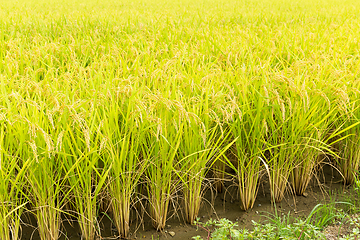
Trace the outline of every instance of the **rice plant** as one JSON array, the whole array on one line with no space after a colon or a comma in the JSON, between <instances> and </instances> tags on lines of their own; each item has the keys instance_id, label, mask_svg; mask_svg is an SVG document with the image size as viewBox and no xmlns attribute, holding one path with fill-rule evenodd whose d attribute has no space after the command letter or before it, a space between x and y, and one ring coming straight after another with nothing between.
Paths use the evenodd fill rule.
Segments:
<instances>
[{"instance_id":1,"label":"rice plant","mask_svg":"<svg viewBox=\"0 0 360 240\"><path fill-rule=\"evenodd\" d=\"M165 228L166 223L168 216L169 205L178 190L179 182L174 171L178 155L178 151L183 135L183 125L178 123L173 115L171 102L163 98L159 98L164 102L154 100L154 111L158 111L160 118L151 119L152 116L149 113L148 120L149 129L145 134L144 140L142 144L142 155L144 159L149 162L145 172L146 176L146 181L147 195L149 203L149 212L153 225L156 230L161 230Z\"/></svg>"},{"instance_id":2,"label":"rice plant","mask_svg":"<svg viewBox=\"0 0 360 240\"><path fill-rule=\"evenodd\" d=\"M206 182L206 174L211 167L224 153L231 145L233 141L226 146L223 144L228 136L219 136L219 130L217 126L212 127L205 123L200 121L199 117L193 113L185 113L189 115L184 119L183 136L179 148L179 160L175 167L178 175L183 184L182 189L183 193L185 218L188 223L193 224L197 217L199 212L203 196L205 189L204 182ZM200 114L194 109L197 114ZM194 103L193 107L196 108Z\"/></svg>"},{"instance_id":3,"label":"rice plant","mask_svg":"<svg viewBox=\"0 0 360 240\"><path fill-rule=\"evenodd\" d=\"M19 145L21 150L19 157L24 164L29 161L29 166L25 174L27 184L24 191L33 209L37 222L37 228L41 239L51 239L55 240L60 237L61 215L64 204L67 200L67 194L62 190L65 183L64 178L64 173L62 167L62 163L59 159L56 151L59 145L53 143L57 140L61 139L62 134L61 113L52 114L48 108L48 115L42 114L43 108L42 102L38 101L39 105L36 104L32 105L32 101L28 100L23 102L20 113L19 120L16 125L17 130L22 132L18 135L24 137L20 141L21 145ZM59 124L56 128L53 121Z\"/></svg>"},{"instance_id":4,"label":"rice plant","mask_svg":"<svg viewBox=\"0 0 360 240\"><path fill-rule=\"evenodd\" d=\"M67 176L66 180L69 188L71 203L75 212L69 212L76 215L81 230L82 238L89 240L93 240L96 235L100 235L99 227L97 218L98 214L98 207L99 195L105 185L111 168L100 168L104 161L101 156L101 148L104 137L99 128L97 113L87 122L74 108L69 108L69 114L71 114L71 121L67 126L63 136L63 150L60 158L63 163Z\"/></svg>"},{"instance_id":5,"label":"rice plant","mask_svg":"<svg viewBox=\"0 0 360 240\"><path fill-rule=\"evenodd\" d=\"M257 194L259 181L262 170L261 160L264 156L265 144L265 139L267 128L266 124L267 104L266 90L259 92L258 85L255 83L253 87L249 84L237 84L237 91L239 104L233 121L229 123L229 130L234 138L236 140L232 149L232 153L235 157L234 162L228 159L227 163L235 172L239 187L239 192L241 203L241 207L243 210L247 210L253 207Z\"/></svg>"},{"instance_id":6,"label":"rice plant","mask_svg":"<svg viewBox=\"0 0 360 240\"><path fill-rule=\"evenodd\" d=\"M275 202L279 202L283 199L288 183L289 177L295 166L294 165L296 159L301 153L303 149L301 143L300 145L298 140L302 138L298 135L304 126L305 122L295 122L286 117L286 113L301 117L295 113L286 112L285 101L282 99L277 90L274 89L273 93L271 114L267 119L268 133L266 137L266 142L268 147L266 156L267 158L268 171L271 193L271 201Z\"/></svg>"},{"instance_id":7,"label":"rice plant","mask_svg":"<svg viewBox=\"0 0 360 240\"><path fill-rule=\"evenodd\" d=\"M110 169L108 176L108 188L110 199L111 210L116 227L121 237L127 238L130 230L130 224L131 208L135 201L136 190L147 167L146 160L141 158L141 148L144 140L145 130L143 124L137 114L136 105L134 100L129 100L122 102L117 102L117 96L113 96L110 103L104 108L101 116L102 122L102 129L105 140L106 138L103 156L106 168Z\"/></svg>"},{"instance_id":8,"label":"rice plant","mask_svg":"<svg viewBox=\"0 0 360 240\"><path fill-rule=\"evenodd\" d=\"M315 169L321 161L321 155L328 147L326 143L326 135L336 116L334 107L331 108L330 102L328 98L324 93L317 89L310 91L298 86L298 89L290 88L291 97L288 99L289 115L289 123L296 123L299 128L292 126L292 132L296 135L292 138L296 146L293 147L293 152L297 151L294 157L294 168L290 176L291 182L294 192L298 195L303 195L314 174ZM327 111L322 111L323 109L327 109Z\"/></svg>"},{"instance_id":9,"label":"rice plant","mask_svg":"<svg viewBox=\"0 0 360 240\"><path fill-rule=\"evenodd\" d=\"M342 175L344 179L345 184L352 185L354 182L358 171L360 166L360 122L360 112L359 97L360 95L358 86L359 84L358 82L354 82L354 86L350 87L349 94L346 94L346 97L340 97L340 101L338 101L338 106L341 112L341 115L339 115L338 122L343 132L339 133L340 137L338 150L339 154L336 159L337 159L337 166Z\"/></svg>"},{"instance_id":10,"label":"rice plant","mask_svg":"<svg viewBox=\"0 0 360 240\"><path fill-rule=\"evenodd\" d=\"M2 111L0 123L1 123L0 130L0 205L0 217L1 221L0 226L0 239L8 240L12 239L16 240L21 238L20 226L21 222L21 216L25 209L25 206L27 202L23 192L23 188L26 182L24 175L29 166L30 160L24 161L22 164L19 158L19 148L15 144L14 138L12 138L10 133L16 134L16 129L12 128L10 120L6 118L6 111Z\"/></svg>"}]
</instances>

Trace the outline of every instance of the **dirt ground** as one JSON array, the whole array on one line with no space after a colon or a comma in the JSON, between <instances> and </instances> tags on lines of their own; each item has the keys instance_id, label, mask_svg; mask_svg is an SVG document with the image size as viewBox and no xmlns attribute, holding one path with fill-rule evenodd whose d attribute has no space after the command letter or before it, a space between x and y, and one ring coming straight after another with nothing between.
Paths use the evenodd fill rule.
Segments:
<instances>
[{"instance_id":1,"label":"dirt ground","mask_svg":"<svg viewBox=\"0 0 360 240\"><path fill-rule=\"evenodd\" d=\"M274 214L275 209L270 201L270 192L266 177L263 177L259 189L257 198L253 208L246 212L240 209L240 204L238 198L237 186L229 182L225 184L226 190L221 193L216 193L210 190L206 192L199 216L201 221L204 222L211 218L216 219L225 218L238 223L239 228L252 228L251 220L263 222L269 219L265 215ZM350 191L342 183L340 176L330 166L324 166L317 179L314 178L312 182L309 186L305 196L294 196L291 192L287 192L285 199L277 205L277 213L281 215L286 215L289 213L294 218L308 215L315 206L319 203L323 203L335 197L341 197L341 193L345 195ZM130 239L159 239L157 240L170 239L186 240L198 235L206 239L207 231L185 223L183 216L180 210L174 212L174 209L180 209L180 206L174 206L170 212L171 216L167 222L167 228L162 232L157 232L152 228L150 218L144 213L138 213L143 219L144 224L140 224L139 217L135 217L135 213L133 219ZM103 214L100 218L99 226L102 237L97 239L117 239L117 234L115 228L112 223L107 214ZM75 222L71 226L68 222L64 222L62 228L63 234L61 239L80 240L81 236L79 229ZM32 239L39 240L35 225L34 219L28 218L26 221L27 226L23 226L23 235L21 239L28 240ZM339 230L337 226L332 226L327 229L328 239L337 239L332 237L336 236Z\"/></svg>"}]
</instances>

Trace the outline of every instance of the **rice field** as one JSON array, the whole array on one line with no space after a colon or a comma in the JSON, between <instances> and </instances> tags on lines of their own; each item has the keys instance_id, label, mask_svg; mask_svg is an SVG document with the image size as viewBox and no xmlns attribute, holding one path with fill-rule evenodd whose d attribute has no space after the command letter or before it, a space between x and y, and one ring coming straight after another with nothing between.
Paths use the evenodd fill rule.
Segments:
<instances>
[{"instance_id":1,"label":"rice field","mask_svg":"<svg viewBox=\"0 0 360 240\"><path fill-rule=\"evenodd\" d=\"M206 189L212 188L223 191L223 178L231 179L238 187L239 208L246 210L253 208L261 178L269 179L272 203L282 202L286 188L302 196L325 156L332 158L334 168L342 174L345 184L352 185L358 172L360 161L360 3L356 0L198 0L194 1L144 0L63 0L0 0L0 240L21 239L22 215L31 214L36 218L39 235L42 240L57 240L61 234L60 228L64 217L77 219L83 240L93 240L101 234L98 227L99 211L106 211L116 227L121 238L131 235L130 221L141 208L149 215L156 230L163 230L169 217L169 206L178 206L188 223L193 223L198 214Z\"/></svg>"}]
</instances>

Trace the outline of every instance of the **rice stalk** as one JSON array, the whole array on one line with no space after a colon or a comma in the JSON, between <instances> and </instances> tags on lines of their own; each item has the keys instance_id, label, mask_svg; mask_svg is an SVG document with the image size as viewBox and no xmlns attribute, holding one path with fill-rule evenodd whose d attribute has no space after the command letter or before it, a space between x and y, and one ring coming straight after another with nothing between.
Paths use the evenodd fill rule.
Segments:
<instances>
[{"instance_id":1,"label":"rice stalk","mask_svg":"<svg viewBox=\"0 0 360 240\"><path fill-rule=\"evenodd\" d=\"M33 211L36 217L38 231L41 239L47 239L56 240L60 237L61 213L66 200L67 193L63 189L65 183L63 178L65 174L62 170L62 164L55 150L53 142L61 133L61 124L60 122L61 116L59 115L56 120L59 120L59 126L52 128L48 117L42 114L42 102L38 105L32 105L29 101L24 103L25 108L21 108L21 121L18 122L17 129L22 131L22 150L19 156L25 162L30 161L29 166L25 174L27 183L25 192L28 199L34 209Z\"/></svg>"},{"instance_id":2,"label":"rice stalk","mask_svg":"<svg viewBox=\"0 0 360 240\"><path fill-rule=\"evenodd\" d=\"M64 168L67 174L66 180L69 185L68 187L71 194L72 204L76 214L81 231L82 237L87 240L94 240L96 235L100 235L97 218L98 214L98 198L105 185L109 172L111 168L101 168L101 164L105 161L102 158L100 148L102 140L105 137L100 133L97 113L89 119L83 119L73 108L72 112L73 120L73 125L68 124L64 133L63 142L63 150L61 156L61 160L64 164Z\"/></svg>"},{"instance_id":3,"label":"rice stalk","mask_svg":"<svg viewBox=\"0 0 360 240\"><path fill-rule=\"evenodd\" d=\"M23 163L18 159L20 148L14 144L17 140L9 133L15 133L16 130L12 128L12 126L5 118L0 121L0 189L0 239L8 240L12 239L16 240L21 238L20 226L21 222L21 216L25 209L25 206L27 202L23 192L23 188L25 185L25 177L24 175L29 165L30 160Z\"/></svg>"},{"instance_id":4,"label":"rice stalk","mask_svg":"<svg viewBox=\"0 0 360 240\"><path fill-rule=\"evenodd\" d=\"M204 124L197 121L191 120L184 124L183 136L179 149L179 159L175 168L182 183L182 187L184 203L185 218L188 223L193 224L197 217L199 212L205 187L203 183L206 181L206 174L211 167L221 156L231 146L232 142L226 146L223 146L227 136L219 136L217 127L216 126L209 129L204 129Z\"/></svg>"},{"instance_id":5,"label":"rice stalk","mask_svg":"<svg viewBox=\"0 0 360 240\"><path fill-rule=\"evenodd\" d=\"M344 110L339 117L338 124L342 130L347 130L339 133L340 138L339 140L339 150L338 148L339 155L336 157L337 161L337 165L344 179L345 184L352 185L354 182L358 172L360 163L360 120L359 89L355 88L359 83L355 82L351 93L348 100L340 101L339 107Z\"/></svg>"},{"instance_id":6,"label":"rice stalk","mask_svg":"<svg viewBox=\"0 0 360 240\"><path fill-rule=\"evenodd\" d=\"M143 124L138 118L137 113L134 109L136 105L133 99L125 98L124 103L117 103L114 99L104 111L102 116L103 124L102 130L106 141L105 152L103 153L104 157L105 166L110 168L108 179L108 189L110 197L111 210L116 227L119 233L121 238L128 238L130 231L130 221L131 209L136 192L137 187L147 166L146 161L141 158L141 147L143 143L145 131Z\"/></svg>"},{"instance_id":7,"label":"rice stalk","mask_svg":"<svg viewBox=\"0 0 360 240\"><path fill-rule=\"evenodd\" d=\"M242 209L247 210L253 207L257 195L259 179L262 169L260 158L263 156L265 148L264 144L267 128L265 120L267 113L267 97L259 92L256 85L252 87L248 84L243 85L239 84L237 90L239 98L239 104L237 107L237 113L234 117L233 121L229 123L229 130L232 134L232 138L236 140L232 149L231 147L233 156L235 157L234 161L227 159L227 163L230 168L235 171L235 177L238 181L240 200Z\"/></svg>"},{"instance_id":8,"label":"rice stalk","mask_svg":"<svg viewBox=\"0 0 360 240\"><path fill-rule=\"evenodd\" d=\"M147 180L146 183L149 205L149 213L151 217L153 225L156 230L162 230L165 228L169 208L169 204L178 190L178 185L179 181L176 177L174 170L178 154L178 150L183 134L183 126L175 122L176 118L173 116L174 112L167 106L162 103L158 102L156 106L161 118L155 119L156 123L146 123L150 126L145 136L142 147L142 155L149 163L145 171Z\"/></svg>"}]
</instances>

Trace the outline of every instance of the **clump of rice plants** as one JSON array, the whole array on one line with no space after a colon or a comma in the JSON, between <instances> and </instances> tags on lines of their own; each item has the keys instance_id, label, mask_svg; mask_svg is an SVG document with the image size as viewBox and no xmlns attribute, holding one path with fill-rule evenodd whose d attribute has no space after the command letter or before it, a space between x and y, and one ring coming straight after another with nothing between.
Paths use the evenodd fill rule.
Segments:
<instances>
[{"instance_id":1,"label":"clump of rice plants","mask_svg":"<svg viewBox=\"0 0 360 240\"><path fill-rule=\"evenodd\" d=\"M264 91L259 92L260 85L254 85L238 83L235 88L239 99L236 109L236 113L233 117L233 120L228 123L230 131L235 142L231 149L235 160L227 159L227 163L230 168L234 170L236 174L235 178L238 180L239 192L241 203L241 207L243 210L247 210L253 207L257 194L260 175L262 171L261 159L263 158L266 145L265 144L265 139L267 128L266 124L267 104L268 99Z\"/></svg>"},{"instance_id":2,"label":"clump of rice plants","mask_svg":"<svg viewBox=\"0 0 360 240\"><path fill-rule=\"evenodd\" d=\"M339 133L340 137L338 141L338 147L337 166L342 175L344 179L345 184L352 185L354 182L360 166L360 106L359 97L360 99L359 81L353 83L353 86L350 86L349 94L340 90L338 95L340 95L338 105L340 112L338 122L341 132Z\"/></svg>"},{"instance_id":3,"label":"clump of rice plants","mask_svg":"<svg viewBox=\"0 0 360 240\"><path fill-rule=\"evenodd\" d=\"M7 119L7 111L2 110L0 114L0 190L0 239L9 240L11 239L16 240L21 239L20 229L21 220L21 216L25 209L26 199L23 193L23 187L25 186L26 180L24 175L28 168L31 160L29 159L20 164L19 153L20 149L16 143L17 138L11 137L16 135L16 128L12 127L11 119Z\"/></svg>"},{"instance_id":4,"label":"clump of rice plants","mask_svg":"<svg viewBox=\"0 0 360 240\"><path fill-rule=\"evenodd\" d=\"M41 239L46 239L57 240L60 236L61 213L65 202L67 201L67 194L63 191L64 183L64 173L62 167L62 163L59 159L57 152L59 145L53 143L57 140L61 139L63 130L61 122L61 115L51 113L49 109L44 109L44 102L38 101L39 104L33 104L31 99L22 103L19 120L16 126L19 132L19 136L23 138L20 142L21 151L18 157L23 161L22 165L30 161L28 169L25 173L25 177L27 182L26 188L23 190L26 194L27 198L31 204L32 209L37 221L37 228ZM58 124L55 128L54 120ZM47 115L41 113L47 111Z\"/></svg>"},{"instance_id":5,"label":"clump of rice plants","mask_svg":"<svg viewBox=\"0 0 360 240\"><path fill-rule=\"evenodd\" d=\"M189 115L187 120L182 120L185 122L183 130L183 135L179 149L179 161L176 165L179 177L183 184L182 188L183 192L185 217L188 223L192 223L196 218L199 211L204 188L203 184L207 170L207 166L212 158L210 151L212 150L210 145L213 139L208 139L207 136L209 130L203 128L207 127L200 121L197 116L193 116ZM213 135L209 137L215 136Z\"/></svg>"},{"instance_id":6,"label":"clump of rice plants","mask_svg":"<svg viewBox=\"0 0 360 240\"><path fill-rule=\"evenodd\" d=\"M166 222L168 217L169 203L174 199L174 194L178 191L179 181L176 176L174 170L177 159L179 146L183 135L183 124L178 122L171 101L159 96L159 100L153 100L154 105L150 105L149 108L152 112L148 113L147 119L148 129L145 134L143 143L142 144L142 157L149 162L145 172L146 176L146 182L147 194L149 205L149 212L153 225L156 230L161 230L165 228ZM149 115L155 111L158 115Z\"/></svg>"},{"instance_id":7,"label":"clump of rice plants","mask_svg":"<svg viewBox=\"0 0 360 240\"><path fill-rule=\"evenodd\" d=\"M290 176L291 184L295 193L298 195L303 195L314 174L315 169L321 161L321 154L328 148L325 141L326 141L325 137L334 120L335 113L335 109L331 107L329 99L324 93L317 89L311 90L304 89L304 87L298 87L298 89L291 88L290 92L292 96L288 99L289 113L289 121L293 123L297 123L300 128L292 127L292 132L296 134L297 139L293 141L296 146L292 148L297 150L294 160L294 168ZM323 109L327 109L327 111L322 111Z\"/></svg>"},{"instance_id":8,"label":"clump of rice plants","mask_svg":"<svg viewBox=\"0 0 360 240\"><path fill-rule=\"evenodd\" d=\"M101 155L103 144L104 137L99 128L98 114L92 115L92 118L84 119L71 105L68 112L69 116L68 121L70 121L67 126L63 135L61 160L63 163L67 176L66 180L69 188L70 196L70 203L74 212L70 212L70 214L76 214L81 231L82 237L87 240L93 240L96 235L100 235L97 218L98 214L98 207L99 195L105 185L111 168L102 168L103 160ZM87 107L86 102L83 107Z\"/></svg>"},{"instance_id":9,"label":"clump of rice plants","mask_svg":"<svg viewBox=\"0 0 360 240\"><path fill-rule=\"evenodd\" d=\"M299 139L297 143L300 147L294 162L294 168L290 176L292 187L297 195L303 195L313 176L316 168L321 161L321 154L325 152L328 148L326 141L326 135L334 120L335 113L335 109L329 105L330 101L324 93L318 90L309 92L305 90L299 90L304 94L309 94L308 99L304 98L299 101L296 101L292 103L293 108L301 109L301 112L297 113L300 116L292 116L293 121L299 123L304 121L304 125L300 124L303 129L299 129L298 135ZM320 111L323 109L328 109L328 111Z\"/></svg>"},{"instance_id":10,"label":"clump of rice plants","mask_svg":"<svg viewBox=\"0 0 360 240\"><path fill-rule=\"evenodd\" d=\"M231 143L226 146L223 143L227 136L219 136L217 127L212 127L203 122L201 122L198 116L190 113L185 113L189 115L184 120L183 135L179 149L179 159L176 165L176 170L182 183L185 217L187 222L192 224L196 218L199 212L205 187L203 183L206 181L206 174L210 168L232 143Z\"/></svg>"},{"instance_id":11,"label":"clump of rice plants","mask_svg":"<svg viewBox=\"0 0 360 240\"><path fill-rule=\"evenodd\" d=\"M111 211L115 225L121 237L127 238L130 230L130 222L131 208L134 203L135 199L136 190L147 167L146 160L141 157L142 146L146 130L141 120L138 116L138 111L136 108L136 101L132 98L120 101L119 97L123 94L115 94L109 100L109 104L103 108L101 115L102 123L102 131L105 139L104 146L103 158L106 168L110 169L108 176L107 188L109 192Z\"/></svg>"},{"instance_id":12,"label":"clump of rice plants","mask_svg":"<svg viewBox=\"0 0 360 240\"><path fill-rule=\"evenodd\" d=\"M267 123L269 129L266 140L268 147L268 162L272 197L272 201L278 202L282 200L290 177L290 182L294 191L297 195L302 195L305 191L309 183L320 160L320 155L326 147L325 136L327 132L334 115L334 110L329 104L329 100L325 94L317 89L309 90L307 82L299 83L286 79L277 83L274 87L272 91L271 103L272 107ZM325 112L321 109L329 109ZM285 94L284 88L288 89Z\"/></svg>"},{"instance_id":13,"label":"clump of rice plants","mask_svg":"<svg viewBox=\"0 0 360 240\"><path fill-rule=\"evenodd\" d=\"M299 108L293 109L291 103L291 98L287 103L276 89L272 89L271 113L267 119L268 133L266 137L266 142L268 146L267 157L267 162L271 194L271 201L279 202L283 199L288 183L289 177L295 166L296 159L301 156L304 149L302 143L301 145L302 138L299 134L307 124L302 115L297 113L296 111L302 111Z\"/></svg>"}]
</instances>

